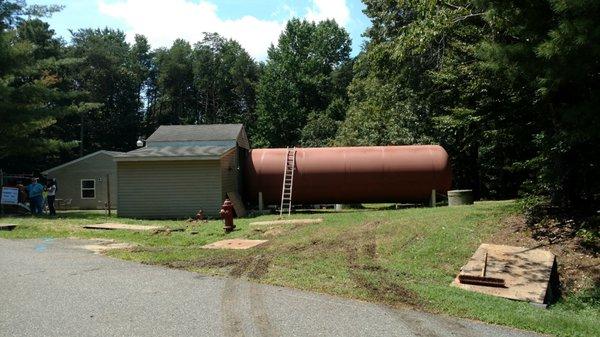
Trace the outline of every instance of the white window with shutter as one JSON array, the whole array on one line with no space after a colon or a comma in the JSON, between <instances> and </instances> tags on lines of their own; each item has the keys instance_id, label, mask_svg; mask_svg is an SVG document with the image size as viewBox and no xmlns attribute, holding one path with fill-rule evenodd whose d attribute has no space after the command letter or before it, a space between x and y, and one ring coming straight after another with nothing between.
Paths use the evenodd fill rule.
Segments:
<instances>
[{"instance_id":1,"label":"white window with shutter","mask_svg":"<svg viewBox=\"0 0 600 337\"><path fill-rule=\"evenodd\" d=\"M95 179L82 179L81 182L81 198L84 199L95 199Z\"/></svg>"}]
</instances>

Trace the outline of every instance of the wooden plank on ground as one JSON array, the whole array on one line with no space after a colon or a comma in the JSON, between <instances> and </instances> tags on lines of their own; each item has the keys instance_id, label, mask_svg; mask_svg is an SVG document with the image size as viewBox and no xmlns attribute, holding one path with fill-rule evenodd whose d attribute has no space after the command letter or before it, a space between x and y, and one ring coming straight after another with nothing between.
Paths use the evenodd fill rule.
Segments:
<instances>
[{"instance_id":1,"label":"wooden plank on ground","mask_svg":"<svg viewBox=\"0 0 600 337\"><path fill-rule=\"evenodd\" d=\"M269 240L259 240L237 239L230 239L226 240L219 241L209 244L202 246L202 248L209 249L230 249L239 250L252 248L262 244Z\"/></svg>"},{"instance_id":2,"label":"wooden plank on ground","mask_svg":"<svg viewBox=\"0 0 600 337\"><path fill-rule=\"evenodd\" d=\"M14 229L17 225L15 224L0 224L0 230L5 230L10 231Z\"/></svg>"},{"instance_id":3,"label":"wooden plank on ground","mask_svg":"<svg viewBox=\"0 0 600 337\"><path fill-rule=\"evenodd\" d=\"M227 195L230 200L233 204L234 209L238 217L244 217L247 213L241 197L238 192L227 192Z\"/></svg>"},{"instance_id":4,"label":"wooden plank on ground","mask_svg":"<svg viewBox=\"0 0 600 337\"><path fill-rule=\"evenodd\" d=\"M306 224L321 223L323 220L323 218L316 218L312 219L295 219L279 220L267 221L251 222L250 225L275 225L296 224Z\"/></svg>"},{"instance_id":5,"label":"wooden plank on ground","mask_svg":"<svg viewBox=\"0 0 600 337\"><path fill-rule=\"evenodd\" d=\"M468 290L495 296L536 303L543 304L548 290L552 269L555 262L555 255L548 251L541 249L534 249L501 245L481 244L469 261L461 269L459 275L474 276L481 276L484 266L485 254L488 254L487 266L485 277L504 279L506 287L493 287L461 283L457 275L452 285Z\"/></svg>"},{"instance_id":6,"label":"wooden plank on ground","mask_svg":"<svg viewBox=\"0 0 600 337\"><path fill-rule=\"evenodd\" d=\"M115 230L122 230L143 231L148 231L165 229L164 227L158 226L136 225L125 224L117 223L103 223L105 224L100 224L84 225L83 227L87 229Z\"/></svg>"}]
</instances>

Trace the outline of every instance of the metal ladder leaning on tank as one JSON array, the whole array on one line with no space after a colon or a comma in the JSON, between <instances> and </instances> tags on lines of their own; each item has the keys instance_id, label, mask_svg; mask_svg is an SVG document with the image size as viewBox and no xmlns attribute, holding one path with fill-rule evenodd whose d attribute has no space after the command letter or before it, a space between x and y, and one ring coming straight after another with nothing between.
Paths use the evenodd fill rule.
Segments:
<instances>
[{"instance_id":1,"label":"metal ladder leaning on tank","mask_svg":"<svg viewBox=\"0 0 600 337\"><path fill-rule=\"evenodd\" d=\"M292 202L293 182L295 167L295 159L296 149L294 148L290 149L288 146L286 158L284 166L284 173L282 191L280 212L280 216L282 216L284 211L284 207L286 207L288 215L292 214L291 213Z\"/></svg>"}]
</instances>

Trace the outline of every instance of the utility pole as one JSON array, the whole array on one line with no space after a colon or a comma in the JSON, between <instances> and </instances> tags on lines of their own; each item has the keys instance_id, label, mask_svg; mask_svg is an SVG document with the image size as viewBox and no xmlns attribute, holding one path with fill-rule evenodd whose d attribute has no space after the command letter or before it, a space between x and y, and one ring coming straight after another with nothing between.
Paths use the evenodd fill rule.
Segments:
<instances>
[{"instance_id":1,"label":"utility pole","mask_svg":"<svg viewBox=\"0 0 600 337\"><path fill-rule=\"evenodd\" d=\"M80 132L80 158L83 157L83 144L84 138L83 140L84 134L84 113L85 112L81 111L81 115Z\"/></svg>"},{"instance_id":2,"label":"utility pole","mask_svg":"<svg viewBox=\"0 0 600 337\"><path fill-rule=\"evenodd\" d=\"M109 180L110 175L108 173L106 176L106 182L107 200L107 205L108 215L110 218L111 214L111 204L110 185L110 178Z\"/></svg>"}]
</instances>

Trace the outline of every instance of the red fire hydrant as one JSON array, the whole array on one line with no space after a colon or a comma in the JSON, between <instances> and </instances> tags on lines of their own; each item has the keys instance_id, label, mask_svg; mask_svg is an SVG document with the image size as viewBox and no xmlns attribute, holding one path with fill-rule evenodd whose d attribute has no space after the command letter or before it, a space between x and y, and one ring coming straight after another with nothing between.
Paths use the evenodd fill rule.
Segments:
<instances>
[{"instance_id":1,"label":"red fire hydrant","mask_svg":"<svg viewBox=\"0 0 600 337\"><path fill-rule=\"evenodd\" d=\"M224 229L226 233L228 233L234 230L235 226L233 222L233 204L227 197L224 202L220 211L220 215L221 217L224 221L224 225L223 229Z\"/></svg>"}]
</instances>

